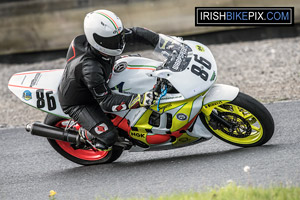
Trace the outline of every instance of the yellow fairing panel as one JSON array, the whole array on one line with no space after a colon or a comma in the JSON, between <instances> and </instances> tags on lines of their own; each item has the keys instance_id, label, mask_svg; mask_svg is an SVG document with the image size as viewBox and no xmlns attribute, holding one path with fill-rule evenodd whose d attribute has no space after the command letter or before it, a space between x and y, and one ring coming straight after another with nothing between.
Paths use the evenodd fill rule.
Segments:
<instances>
[{"instance_id":1,"label":"yellow fairing panel","mask_svg":"<svg viewBox=\"0 0 300 200\"><path fill-rule=\"evenodd\" d=\"M177 102L172 102L168 103L160 104L160 120L164 120L163 116L167 114L172 117L172 125L169 129L166 127L162 127L162 121L160 121L160 127L156 127L149 124L149 119L152 113L157 111L157 106L153 106L144 113L141 117L136 123L132 129L130 133L131 137L140 141L146 144L150 144L147 141L147 136L151 137L152 141L156 141L155 136L157 134L157 141L165 142L166 138L162 135L169 136L173 132L177 131L181 128L188 124L199 112L202 106L202 101L203 97L200 95L195 96L195 97L181 101ZM183 138L178 143L179 139L175 144L179 143L196 140L186 134L184 134Z\"/></svg>"}]
</instances>

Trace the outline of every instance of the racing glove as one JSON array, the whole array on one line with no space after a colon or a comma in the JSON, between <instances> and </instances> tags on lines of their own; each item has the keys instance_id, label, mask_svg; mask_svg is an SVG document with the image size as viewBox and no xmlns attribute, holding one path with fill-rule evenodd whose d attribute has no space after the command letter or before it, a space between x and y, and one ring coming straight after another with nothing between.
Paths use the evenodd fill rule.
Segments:
<instances>
[{"instance_id":1,"label":"racing glove","mask_svg":"<svg viewBox=\"0 0 300 200\"><path fill-rule=\"evenodd\" d=\"M152 92L147 92L143 94L138 94L135 96L133 96L133 97L129 104L129 109L132 109L141 107L150 106L154 104L158 97L158 93L156 92L150 91Z\"/></svg>"}]
</instances>

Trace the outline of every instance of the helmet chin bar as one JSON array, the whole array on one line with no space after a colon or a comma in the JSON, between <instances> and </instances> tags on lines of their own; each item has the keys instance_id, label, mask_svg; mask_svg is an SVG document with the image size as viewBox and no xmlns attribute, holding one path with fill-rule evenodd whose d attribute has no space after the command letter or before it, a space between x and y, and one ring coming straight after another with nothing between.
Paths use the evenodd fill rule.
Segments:
<instances>
[{"instance_id":1,"label":"helmet chin bar","mask_svg":"<svg viewBox=\"0 0 300 200\"><path fill-rule=\"evenodd\" d=\"M93 54L98 55L100 54L101 55L105 57L110 57L110 56L100 51L91 45L90 46Z\"/></svg>"},{"instance_id":2,"label":"helmet chin bar","mask_svg":"<svg viewBox=\"0 0 300 200\"><path fill-rule=\"evenodd\" d=\"M113 50L101 47L98 51L102 53L103 54L110 56L117 56L121 55L124 49L125 45L124 45L122 49L119 49Z\"/></svg>"},{"instance_id":3,"label":"helmet chin bar","mask_svg":"<svg viewBox=\"0 0 300 200\"><path fill-rule=\"evenodd\" d=\"M97 46L100 48L95 48L94 46L90 44L92 51L95 55L100 54L106 57L118 56L121 55L125 47L125 44L123 48L123 49L112 50L104 48L100 46Z\"/></svg>"}]
</instances>

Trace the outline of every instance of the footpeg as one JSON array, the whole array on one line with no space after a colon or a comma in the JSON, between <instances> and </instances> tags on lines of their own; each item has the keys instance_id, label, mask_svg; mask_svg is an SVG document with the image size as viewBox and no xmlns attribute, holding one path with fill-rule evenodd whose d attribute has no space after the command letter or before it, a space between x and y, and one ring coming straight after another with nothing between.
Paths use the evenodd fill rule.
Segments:
<instances>
[{"instance_id":1,"label":"footpeg","mask_svg":"<svg viewBox=\"0 0 300 200\"><path fill-rule=\"evenodd\" d=\"M120 142L116 142L113 146L117 146L123 148L125 150L127 150L131 148L133 144L129 141L124 141Z\"/></svg>"}]
</instances>

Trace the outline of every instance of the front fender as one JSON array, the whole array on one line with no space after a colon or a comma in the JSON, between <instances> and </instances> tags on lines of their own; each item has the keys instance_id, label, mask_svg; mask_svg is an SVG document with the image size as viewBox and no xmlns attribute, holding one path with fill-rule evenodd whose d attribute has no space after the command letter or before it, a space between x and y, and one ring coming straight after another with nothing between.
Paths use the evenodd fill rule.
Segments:
<instances>
[{"instance_id":1,"label":"front fender","mask_svg":"<svg viewBox=\"0 0 300 200\"><path fill-rule=\"evenodd\" d=\"M203 106L201 110L205 115L209 116L214 108L218 106L227 102L233 101L237 96L239 92L239 88L233 86L222 84L214 84L209 90L205 96L203 102Z\"/></svg>"}]
</instances>

